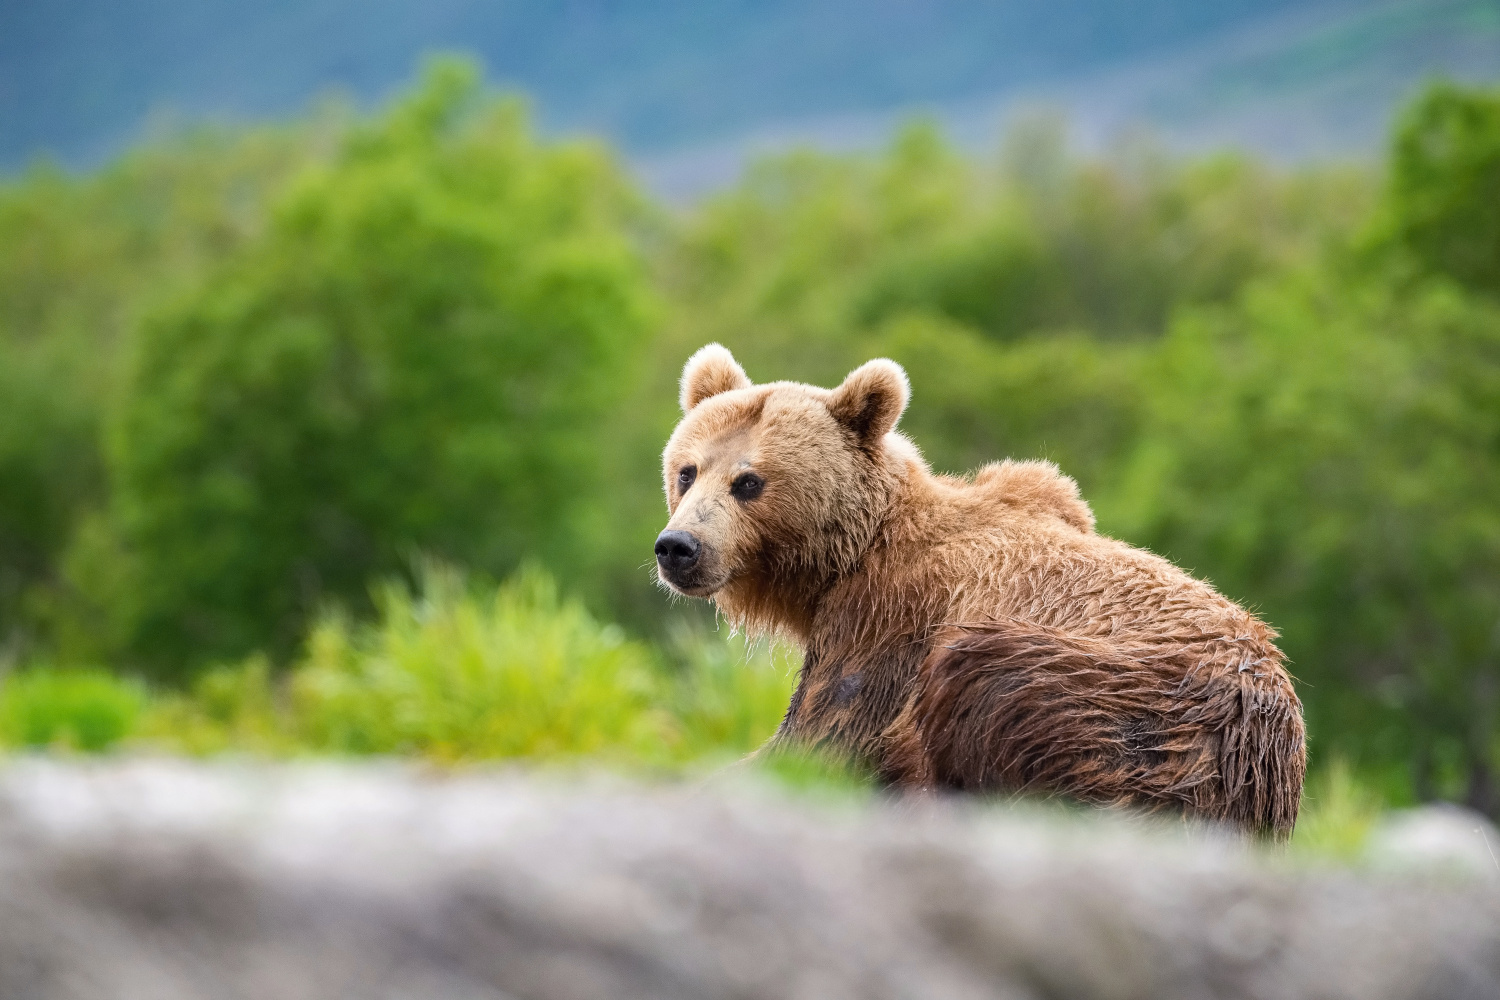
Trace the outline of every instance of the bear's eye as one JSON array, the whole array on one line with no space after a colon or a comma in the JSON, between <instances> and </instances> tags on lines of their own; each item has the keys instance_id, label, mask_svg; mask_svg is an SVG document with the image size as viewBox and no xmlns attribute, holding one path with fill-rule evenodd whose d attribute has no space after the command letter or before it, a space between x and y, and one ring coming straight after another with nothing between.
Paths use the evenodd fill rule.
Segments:
<instances>
[{"instance_id":1,"label":"bear's eye","mask_svg":"<svg viewBox=\"0 0 1500 1000\"><path fill-rule=\"evenodd\" d=\"M759 496L763 490L765 484L763 478L753 473L744 473L735 479L731 485L730 490L732 496L741 501L747 501L752 500Z\"/></svg>"},{"instance_id":2,"label":"bear's eye","mask_svg":"<svg viewBox=\"0 0 1500 1000\"><path fill-rule=\"evenodd\" d=\"M686 492L691 486L695 480L697 472L696 467L692 466L685 466L680 470L677 481L680 492Z\"/></svg>"}]
</instances>

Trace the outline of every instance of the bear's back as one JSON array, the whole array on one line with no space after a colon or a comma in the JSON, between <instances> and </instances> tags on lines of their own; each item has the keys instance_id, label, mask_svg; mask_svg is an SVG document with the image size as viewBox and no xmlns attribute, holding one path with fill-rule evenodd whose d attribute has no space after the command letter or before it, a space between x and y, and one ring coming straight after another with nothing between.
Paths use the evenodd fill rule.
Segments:
<instances>
[{"instance_id":1,"label":"bear's back","mask_svg":"<svg viewBox=\"0 0 1500 1000\"><path fill-rule=\"evenodd\" d=\"M916 511L920 518L947 524L951 533L924 558L919 545L888 553L905 566L905 576L917 569L933 589L951 594L951 604L940 613L946 622L1012 616L1083 635L1160 639L1164 625L1182 633L1251 635L1267 644L1275 635L1243 608L1162 557L1094 532L1095 520L1075 481L1050 462L1005 460L984 466L969 480L944 478L946 487L916 500L916 507L933 504L951 507L948 512Z\"/></svg>"}]
</instances>

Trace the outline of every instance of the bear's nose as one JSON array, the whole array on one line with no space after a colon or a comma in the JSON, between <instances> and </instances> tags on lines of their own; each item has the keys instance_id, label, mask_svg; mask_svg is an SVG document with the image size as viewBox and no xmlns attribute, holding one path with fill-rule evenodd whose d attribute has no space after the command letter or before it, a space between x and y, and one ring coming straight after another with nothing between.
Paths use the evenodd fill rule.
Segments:
<instances>
[{"instance_id":1,"label":"bear's nose","mask_svg":"<svg viewBox=\"0 0 1500 1000\"><path fill-rule=\"evenodd\" d=\"M670 575L675 576L691 569L698 561L701 551L701 545L697 538L688 532L677 530L668 530L661 533L656 541L654 549L659 566Z\"/></svg>"}]
</instances>

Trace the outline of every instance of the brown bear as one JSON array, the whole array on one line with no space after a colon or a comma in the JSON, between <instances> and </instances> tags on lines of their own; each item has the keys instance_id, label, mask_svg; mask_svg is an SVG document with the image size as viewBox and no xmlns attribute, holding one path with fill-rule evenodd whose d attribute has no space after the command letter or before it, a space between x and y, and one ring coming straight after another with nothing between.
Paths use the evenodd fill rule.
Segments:
<instances>
[{"instance_id":1,"label":"brown bear","mask_svg":"<svg viewBox=\"0 0 1500 1000\"><path fill-rule=\"evenodd\" d=\"M833 391L788 381L755 386L725 348L711 343L689 359L680 382L683 418L664 449L664 473L670 520L655 544L659 579L676 593L712 599L735 627L787 637L805 652L799 680L782 724L770 744L828 748L853 756L899 787L1052 793L1092 803L1171 810L1285 838L1295 823L1306 766L1302 710L1270 628L1247 611L1160 557L1095 533L1093 516L1074 482L1047 461L1002 461L963 478L932 473L914 444L893 430L910 395L904 370L889 360L869 361Z\"/></svg>"}]
</instances>

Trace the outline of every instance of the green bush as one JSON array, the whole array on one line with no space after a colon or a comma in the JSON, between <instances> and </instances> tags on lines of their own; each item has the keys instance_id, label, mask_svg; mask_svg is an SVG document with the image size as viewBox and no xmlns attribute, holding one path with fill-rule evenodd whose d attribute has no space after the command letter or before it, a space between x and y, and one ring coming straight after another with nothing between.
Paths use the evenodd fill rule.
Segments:
<instances>
[{"instance_id":1,"label":"green bush","mask_svg":"<svg viewBox=\"0 0 1500 1000\"><path fill-rule=\"evenodd\" d=\"M1113 487L1098 499L1104 526L1159 550L1255 605L1280 629L1308 708L1312 752L1335 751L1371 774L1405 770L1419 797L1459 797L1484 810L1500 808L1500 784L1496 783L1500 598L1500 388L1500 309L1441 285L1397 293L1382 284L1336 284L1321 275L1288 277L1260 285L1235 308L1182 317L1144 374L1160 391L1150 394L1141 436Z\"/></svg>"},{"instance_id":2,"label":"green bush","mask_svg":"<svg viewBox=\"0 0 1500 1000\"><path fill-rule=\"evenodd\" d=\"M276 208L270 230L200 287L150 316L138 330L128 384L111 440L113 550L132 570L122 581L79 580L115 609L122 650L131 661L164 676L260 649L284 660L312 617L330 599L363 611L369 580L398 570L416 547L498 574L532 554L584 577L610 540L591 532L590 503L609 488L614 456L607 419L629 387L649 311L643 272L622 228L634 204L612 162L595 146L539 146L516 102L487 99L468 68L440 62L417 90L380 119L353 130L332 165L306 173Z\"/></svg>"},{"instance_id":3,"label":"green bush","mask_svg":"<svg viewBox=\"0 0 1500 1000\"><path fill-rule=\"evenodd\" d=\"M906 128L882 156L830 156L805 151L756 165L738 187L711 199L689 218L661 256L661 275L675 307L684 348L711 339L723 341L754 369L774 366L776 377L834 381L866 356L871 334L901 315L926 314L1000 343L1063 332L1104 340L1152 338L1162 333L1172 313L1183 305L1230 302L1250 281L1286 267L1315 261L1329 245L1345 241L1369 209L1374 189L1367 171L1328 168L1281 174L1240 155L1179 162L1149 147L1125 147L1093 161L1069 156L1058 130L1044 121L1022 126L1008 138L998 171L963 159L927 124Z\"/></svg>"},{"instance_id":4,"label":"green bush","mask_svg":"<svg viewBox=\"0 0 1500 1000\"><path fill-rule=\"evenodd\" d=\"M1397 127L1391 162L1390 207L1399 237L1428 271L1451 276L1470 288L1500 295L1500 90L1473 90L1450 84L1434 85L1404 113Z\"/></svg>"},{"instance_id":5,"label":"green bush","mask_svg":"<svg viewBox=\"0 0 1500 1000\"><path fill-rule=\"evenodd\" d=\"M135 731L148 702L145 690L140 685L101 671L63 671L39 668L9 674L0 685L0 742L11 747L62 747L91 752L111 749Z\"/></svg>"},{"instance_id":6,"label":"green bush","mask_svg":"<svg viewBox=\"0 0 1500 1000\"><path fill-rule=\"evenodd\" d=\"M203 673L188 694L161 697L141 732L145 741L187 752L402 754L448 762L499 759L592 762L632 767L670 767L732 759L752 750L772 734L790 697L791 668L772 666L768 650L749 656L743 642L696 634L680 636L671 665L647 645L627 639L617 626L599 624L575 601L562 600L550 576L530 568L498 588L469 584L459 572L428 563L419 573L416 589L395 581L380 588L377 619L368 624L331 614L314 627L303 654L284 678L273 678L263 658Z\"/></svg>"},{"instance_id":7,"label":"green bush","mask_svg":"<svg viewBox=\"0 0 1500 1000\"><path fill-rule=\"evenodd\" d=\"M911 314L889 321L871 343L871 352L890 356L905 366L913 385L913 401L901 427L923 447L925 456L938 469L961 473L1006 456L1045 457L1057 462L1089 491L1109 480L1121 456L1140 435L1146 390L1139 371L1150 352L1137 345L1106 343L1081 335L1029 338L1010 344L997 344L969 329L929 315Z\"/></svg>"},{"instance_id":8,"label":"green bush","mask_svg":"<svg viewBox=\"0 0 1500 1000\"><path fill-rule=\"evenodd\" d=\"M682 627L673 638L672 650L675 666L670 675L670 707L674 721L674 755L683 760L732 760L756 749L768 739L782 719L790 699L797 669L792 653L765 640L752 642L742 635L729 636Z\"/></svg>"},{"instance_id":9,"label":"green bush","mask_svg":"<svg viewBox=\"0 0 1500 1000\"><path fill-rule=\"evenodd\" d=\"M550 579L533 570L485 597L467 593L457 573L432 570L425 573L419 594L393 584L382 589L377 623L366 628L333 618L313 630L306 655L290 678L291 719L301 745L342 753L418 753L440 758L553 758L649 754L669 741L670 720L659 706L665 697L665 685L646 647L625 640L618 627L597 625L578 604L561 602Z\"/></svg>"},{"instance_id":10,"label":"green bush","mask_svg":"<svg viewBox=\"0 0 1500 1000\"><path fill-rule=\"evenodd\" d=\"M149 303L182 289L258 234L266 223L265 198L315 156L313 135L337 126L335 118L323 116L293 127L193 131L129 153L96 172L76 174L41 163L15 179L0 179L0 644L24 648L47 644L63 655L103 652L88 633L91 623L59 619L64 557L84 521L110 502L102 436L108 405L118 387L125 333Z\"/></svg>"},{"instance_id":11,"label":"green bush","mask_svg":"<svg viewBox=\"0 0 1500 1000\"><path fill-rule=\"evenodd\" d=\"M1307 857L1348 862L1358 861L1385 803L1376 790L1361 784L1345 760L1336 758L1312 773L1305 790L1301 810L1290 846L1294 852Z\"/></svg>"}]
</instances>

